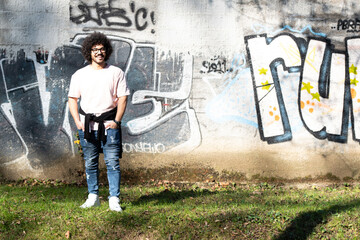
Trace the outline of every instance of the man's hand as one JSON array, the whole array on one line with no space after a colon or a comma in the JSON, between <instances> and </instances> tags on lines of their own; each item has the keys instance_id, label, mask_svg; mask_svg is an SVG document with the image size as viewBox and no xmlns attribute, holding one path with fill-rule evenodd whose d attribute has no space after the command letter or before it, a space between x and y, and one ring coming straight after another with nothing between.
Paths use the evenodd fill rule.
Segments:
<instances>
[{"instance_id":1,"label":"man's hand","mask_svg":"<svg viewBox=\"0 0 360 240\"><path fill-rule=\"evenodd\" d=\"M104 125L107 130L109 128L116 129L118 128L117 124L113 121L110 121L112 122L109 122L105 124Z\"/></svg>"},{"instance_id":2,"label":"man's hand","mask_svg":"<svg viewBox=\"0 0 360 240\"><path fill-rule=\"evenodd\" d=\"M128 96L123 96L119 98L117 104L117 111L115 119L117 121L121 121L122 118L126 107L127 97ZM104 125L106 129L110 128L114 129L118 129L119 127L114 121L110 121L105 124ZM118 119L120 120L117 120Z\"/></svg>"},{"instance_id":3,"label":"man's hand","mask_svg":"<svg viewBox=\"0 0 360 240\"><path fill-rule=\"evenodd\" d=\"M79 99L70 97L69 96L68 101L69 109L72 116L76 125L78 130L83 130L84 132L84 126L81 122L79 116L78 109L78 105L77 100Z\"/></svg>"},{"instance_id":4,"label":"man's hand","mask_svg":"<svg viewBox=\"0 0 360 240\"><path fill-rule=\"evenodd\" d=\"M78 130L86 131L84 129L84 126L82 122L80 121L75 121L76 126Z\"/></svg>"}]
</instances>

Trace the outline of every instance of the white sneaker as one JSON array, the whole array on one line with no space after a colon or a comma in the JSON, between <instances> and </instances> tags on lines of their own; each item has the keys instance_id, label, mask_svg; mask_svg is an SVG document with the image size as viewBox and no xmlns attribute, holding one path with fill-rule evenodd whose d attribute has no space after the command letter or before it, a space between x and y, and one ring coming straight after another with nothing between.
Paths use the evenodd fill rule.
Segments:
<instances>
[{"instance_id":1,"label":"white sneaker","mask_svg":"<svg viewBox=\"0 0 360 240\"><path fill-rule=\"evenodd\" d=\"M82 208L88 208L98 206L100 206L100 202L99 197L97 194L90 193L88 196L88 197L84 204L79 207Z\"/></svg>"},{"instance_id":2,"label":"white sneaker","mask_svg":"<svg viewBox=\"0 0 360 240\"><path fill-rule=\"evenodd\" d=\"M118 212L122 212L122 210L119 203L120 203L120 199L118 197L112 196L114 197L110 197L109 200L109 206L110 210Z\"/></svg>"}]
</instances>

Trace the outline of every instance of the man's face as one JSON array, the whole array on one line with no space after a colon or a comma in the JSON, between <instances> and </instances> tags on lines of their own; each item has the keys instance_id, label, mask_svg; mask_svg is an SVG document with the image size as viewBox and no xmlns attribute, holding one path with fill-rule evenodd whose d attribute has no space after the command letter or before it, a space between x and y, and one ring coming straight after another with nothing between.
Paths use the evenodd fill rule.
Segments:
<instances>
[{"instance_id":1,"label":"man's face","mask_svg":"<svg viewBox=\"0 0 360 240\"><path fill-rule=\"evenodd\" d=\"M92 46L91 51L91 55L92 61L98 64L101 64L105 62L106 51L105 47L101 44L97 44L97 45Z\"/></svg>"}]
</instances>

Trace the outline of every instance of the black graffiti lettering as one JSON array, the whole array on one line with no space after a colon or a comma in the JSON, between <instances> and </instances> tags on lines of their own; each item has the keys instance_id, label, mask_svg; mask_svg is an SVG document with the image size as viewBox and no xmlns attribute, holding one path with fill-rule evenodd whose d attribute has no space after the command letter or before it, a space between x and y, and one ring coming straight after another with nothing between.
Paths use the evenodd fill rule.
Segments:
<instances>
[{"instance_id":1,"label":"black graffiti lettering","mask_svg":"<svg viewBox=\"0 0 360 240\"><path fill-rule=\"evenodd\" d=\"M355 24L353 25L355 25L354 30L358 28L360 28L360 21L357 17L355 20Z\"/></svg>"},{"instance_id":2,"label":"black graffiti lettering","mask_svg":"<svg viewBox=\"0 0 360 240\"><path fill-rule=\"evenodd\" d=\"M340 30L340 28L342 24L342 20L340 19L339 18L337 25L337 30Z\"/></svg>"},{"instance_id":3,"label":"black graffiti lettering","mask_svg":"<svg viewBox=\"0 0 360 240\"><path fill-rule=\"evenodd\" d=\"M218 73L222 74L228 71L231 71L226 68L226 60L224 59L220 59L220 57L218 56L213 58L209 61L203 61L202 63L203 69L207 69L205 70L201 70L200 73L209 73L211 72Z\"/></svg>"},{"instance_id":4,"label":"black graffiti lettering","mask_svg":"<svg viewBox=\"0 0 360 240\"><path fill-rule=\"evenodd\" d=\"M130 2L130 7L132 12L134 13L135 11L135 4L132 0L132 2Z\"/></svg>"},{"instance_id":5,"label":"black graffiti lettering","mask_svg":"<svg viewBox=\"0 0 360 240\"><path fill-rule=\"evenodd\" d=\"M152 11L150 14L151 20L154 25L155 25L156 21L155 20L155 13Z\"/></svg>"},{"instance_id":6,"label":"black graffiti lettering","mask_svg":"<svg viewBox=\"0 0 360 240\"><path fill-rule=\"evenodd\" d=\"M116 8L111 5L112 1L108 0L107 4L101 4L97 2L92 6L85 4L87 3L81 2L78 4L76 9L70 6L70 20L77 24L81 24L89 22L94 22L100 26L104 24L104 22L106 26L112 26L131 27L135 25L136 30L142 31L148 28L149 22L155 25L155 14L153 11L148 14L148 10L143 7L136 9L135 3L133 1L129 3L130 11L128 11L124 8ZM155 33L155 29L151 29L151 33ZM75 10L78 10L80 13L76 15Z\"/></svg>"},{"instance_id":7,"label":"black graffiti lettering","mask_svg":"<svg viewBox=\"0 0 360 240\"><path fill-rule=\"evenodd\" d=\"M347 20L343 20L339 19L338 22L337 26L337 30L346 30L348 27L348 22Z\"/></svg>"},{"instance_id":8,"label":"black graffiti lettering","mask_svg":"<svg viewBox=\"0 0 360 240\"><path fill-rule=\"evenodd\" d=\"M337 30L346 30L350 32L356 30L354 31L360 30L360 21L357 17L356 19L344 19L346 20L339 19L337 25Z\"/></svg>"},{"instance_id":9,"label":"black graffiti lettering","mask_svg":"<svg viewBox=\"0 0 360 240\"><path fill-rule=\"evenodd\" d=\"M102 25L102 21L100 17L100 11L101 11L100 7L98 3L97 4L96 2L94 7L90 7L83 3L82 3L78 5L78 9L80 10L82 14L77 16L76 17L72 16L72 7L70 7L70 20L77 24L85 23L90 21L94 21L96 23L101 26ZM96 17L92 17L91 10L92 9L96 9L97 16Z\"/></svg>"},{"instance_id":10,"label":"black graffiti lettering","mask_svg":"<svg viewBox=\"0 0 360 240\"><path fill-rule=\"evenodd\" d=\"M349 20L349 28L354 29L356 29L356 25L354 20Z\"/></svg>"},{"instance_id":11,"label":"black graffiti lettering","mask_svg":"<svg viewBox=\"0 0 360 240\"><path fill-rule=\"evenodd\" d=\"M357 17L356 19L356 26L359 26L360 28L360 21Z\"/></svg>"},{"instance_id":12,"label":"black graffiti lettering","mask_svg":"<svg viewBox=\"0 0 360 240\"><path fill-rule=\"evenodd\" d=\"M218 64L214 63L213 62L210 66L210 69L208 70L215 72L220 71L218 72L223 72L220 70L218 70L219 62Z\"/></svg>"},{"instance_id":13,"label":"black graffiti lettering","mask_svg":"<svg viewBox=\"0 0 360 240\"><path fill-rule=\"evenodd\" d=\"M201 70L200 73L208 73L209 71L209 62L208 61L204 61L203 60L202 65L205 69L208 69L208 71Z\"/></svg>"},{"instance_id":14,"label":"black graffiti lettering","mask_svg":"<svg viewBox=\"0 0 360 240\"><path fill-rule=\"evenodd\" d=\"M107 10L102 14L102 18L104 19L107 26L112 26L117 25L115 26L129 27L132 25L132 21L126 16L126 10L117 8L113 8L109 10ZM112 19L120 19L117 21L112 21ZM123 20L124 22L120 21Z\"/></svg>"},{"instance_id":15,"label":"black graffiti lettering","mask_svg":"<svg viewBox=\"0 0 360 240\"><path fill-rule=\"evenodd\" d=\"M147 10L145 8L142 8L138 9L135 15L135 23L137 30L141 31L145 29L146 29L146 28L148 24L146 20L141 26L139 23L139 16L142 12L142 18L145 19L146 19L147 15Z\"/></svg>"}]
</instances>

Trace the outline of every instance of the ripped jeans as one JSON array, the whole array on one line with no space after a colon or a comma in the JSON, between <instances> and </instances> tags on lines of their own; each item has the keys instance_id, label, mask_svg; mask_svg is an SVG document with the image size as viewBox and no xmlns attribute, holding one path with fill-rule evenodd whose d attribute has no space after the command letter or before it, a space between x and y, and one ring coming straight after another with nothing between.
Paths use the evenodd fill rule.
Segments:
<instances>
[{"instance_id":1,"label":"ripped jeans","mask_svg":"<svg viewBox=\"0 0 360 240\"><path fill-rule=\"evenodd\" d=\"M82 147L84 155L86 176L87 180L88 189L88 193L99 194L99 188L98 183L99 171L98 166L99 154L102 150L104 154L104 159L107 169L107 175L109 186L109 191L110 197L114 196L119 197L120 193L120 183L121 177L119 161L121 148L120 143L120 129L112 129L110 128L106 130L107 132L107 140L105 144L102 142L97 140L97 131L91 131L91 139L89 140L84 139L84 132L81 130L79 130L80 143Z\"/></svg>"}]
</instances>

